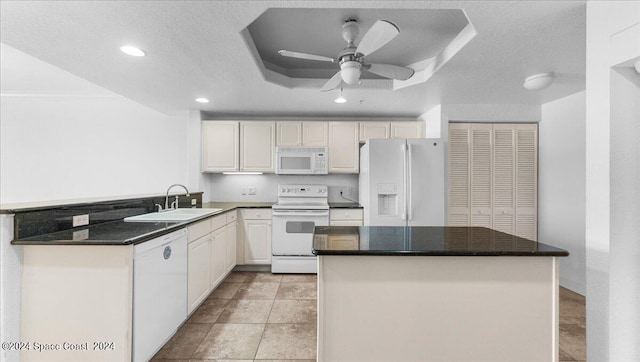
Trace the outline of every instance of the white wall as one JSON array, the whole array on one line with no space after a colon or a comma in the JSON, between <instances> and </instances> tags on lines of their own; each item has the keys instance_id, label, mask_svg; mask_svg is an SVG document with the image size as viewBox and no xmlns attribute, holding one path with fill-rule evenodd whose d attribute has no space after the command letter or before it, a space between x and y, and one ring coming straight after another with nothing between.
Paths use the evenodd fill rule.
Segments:
<instances>
[{"instance_id":1,"label":"white wall","mask_svg":"<svg viewBox=\"0 0 640 362\"><path fill-rule=\"evenodd\" d=\"M560 259L560 285L583 295L586 295L585 236L585 91L541 105L541 121L539 125L539 165L538 188L538 240L570 251L570 257Z\"/></svg>"},{"instance_id":2,"label":"white wall","mask_svg":"<svg viewBox=\"0 0 640 362\"><path fill-rule=\"evenodd\" d=\"M639 235L638 186L640 182L637 142L640 136L638 105L638 91L634 92L631 84L625 84L612 69L611 59L621 59L615 56L635 49L638 53L626 56L640 58L638 36L629 37L627 43L616 43L611 40L640 22L640 3L619 1L587 1L586 85L586 204L585 227L587 286L587 354L589 361L640 361L640 309L637 301L640 279L638 269Z\"/></svg>"},{"instance_id":3,"label":"white wall","mask_svg":"<svg viewBox=\"0 0 640 362\"><path fill-rule=\"evenodd\" d=\"M352 191L351 195L344 194L344 196L357 202L358 198L358 175L345 174L341 175L313 176L279 175L272 174L254 175L235 175L211 174L208 177L211 183L211 187L212 201L268 202L273 202L277 201L277 188L279 184L321 184L329 186L329 202L350 202L341 198L339 194L341 188L351 187ZM242 189L251 186L256 187L257 195L241 195Z\"/></svg>"},{"instance_id":4,"label":"white wall","mask_svg":"<svg viewBox=\"0 0 640 362\"><path fill-rule=\"evenodd\" d=\"M157 112L116 94L102 89L79 78L2 44L2 80L13 70L13 62L39 62L37 72L57 73L57 79L68 84L89 83L80 94L77 89L50 91L46 89L15 90L12 83L1 82L2 92L0 99L0 203L12 203L154 193L163 193L171 183L187 183L187 112L177 116L169 116ZM92 89L88 94L85 89Z\"/></svg>"},{"instance_id":5,"label":"white wall","mask_svg":"<svg viewBox=\"0 0 640 362\"><path fill-rule=\"evenodd\" d=\"M610 261L610 300L610 340L612 341L611 360L621 361L640 360L640 141L640 87L617 71L611 70L611 172L610 179L611 185L610 206L611 204ZM630 73L636 78L636 82L640 80L640 74Z\"/></svg>"}]
</instances>

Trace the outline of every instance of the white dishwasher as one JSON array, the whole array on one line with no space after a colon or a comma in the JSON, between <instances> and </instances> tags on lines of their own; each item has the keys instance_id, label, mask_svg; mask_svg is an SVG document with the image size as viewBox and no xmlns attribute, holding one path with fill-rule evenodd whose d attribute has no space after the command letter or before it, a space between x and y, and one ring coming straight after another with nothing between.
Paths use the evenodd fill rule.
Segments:
<instances>
[{"instance_id":1,"label":"white dishwasher","mask_svg":"<svg viewBox=\"0 0 640 362\"><path fill-rule=\"evenodd\" d=\"M187 316L187 229L182 229L166 235L135 245L134 250L133 318L133 361L148 361L167 342Z\"/></svg>"}]
</instances>

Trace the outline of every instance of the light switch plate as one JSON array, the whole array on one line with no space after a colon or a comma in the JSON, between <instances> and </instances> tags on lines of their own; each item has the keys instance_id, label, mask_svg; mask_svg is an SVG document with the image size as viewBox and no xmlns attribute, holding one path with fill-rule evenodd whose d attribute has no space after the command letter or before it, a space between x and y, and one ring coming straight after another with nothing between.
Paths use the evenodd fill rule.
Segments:
<instances>
[{"instance_id":1,"label":"light switch plate","mask_svg":"<svg viewBox=\"0 0 640 362\"><path fill-rule=\"evenodd\" d=\"M257 191L255 186L250 186L248 189L248 194L251 195L256 195Z\"/></svg>"},{"instance_id":2,"label":"light switch plate","mask_svg":"<svg viewBox=\"0 0 640 362\"><path fill-rule=\"evenodd\" d=\"M85 215L77 215L73 216L72 226L74 227L88 225L89 223L89 215L87 214L83 214Z\"/></svg>"},{"instance_id":3,"label":"light switch plate","mask_svg":"<svg viewBox=\"0 0 640 362\"><path fill-rule=\"evenodd\" d=\"M193 198L191 200L191 205L193 206L197 205L197 199Z\"/></svg>"}]
</instances>

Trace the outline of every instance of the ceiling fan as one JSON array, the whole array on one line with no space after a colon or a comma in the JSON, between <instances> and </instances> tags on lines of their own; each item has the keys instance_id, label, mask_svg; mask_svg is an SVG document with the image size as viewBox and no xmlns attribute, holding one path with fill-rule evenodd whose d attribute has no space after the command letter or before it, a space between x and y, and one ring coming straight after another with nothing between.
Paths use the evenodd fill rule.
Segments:
<instances>
[{"instance_id":1,"label":"ceiling fan","mask_svg":"<svg viewBox=\"0 0 640 362\"><path fill-rule=\"evenodd\" d=\"M348 18L342 27L342 36L348 44L338 55L336 59L324 56L283 50L277 51L280 55L288 57L311 60L338 63L341 69L322 87L320 91L328 91L336 88L343 82L352 85L358 82L362 70L390 79L407 80L414 74L414 70L410 68L388 64L365 63L365 58L385 45L398 35L400 31L396 25L387 20L379 20L366 32L356 47L355 42L359 34L359 26L356 20Z\"/></svg>"}]
</instances>

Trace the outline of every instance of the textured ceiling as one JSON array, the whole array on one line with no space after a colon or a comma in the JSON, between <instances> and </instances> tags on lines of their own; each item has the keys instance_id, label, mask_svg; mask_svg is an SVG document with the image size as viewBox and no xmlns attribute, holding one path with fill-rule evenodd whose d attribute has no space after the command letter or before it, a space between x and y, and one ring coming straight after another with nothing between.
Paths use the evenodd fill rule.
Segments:
<instances>
[{"instance_id":1,"label":"textured ceiling","mask_svg":"<svg viewBox=\"0 0 640 362\"><path fill-rule=\"evenodd\" d=\"M584 89L585 56L585 1L266 1L0 1L0 41L10 46L112 91L155 109L168 113L190 109L200 109L219 115L367 117L416 117L438 104L538 104L557 99ZM479 34L425 83L396 90L359 87L345 89L345 96L351 101L342 105L333 104L334 92L318 92L325 80L319 79L307 88L287 88L267 82L258 68L242 35L243 30L270 8L293 8L302 13L328 8L358 9L363 12L374 12L376 18L385 18L391 14L432 9L458 9L463 11ZM550 88L537 92L526 91L521 84L525 77L542 72L556 72L557 80ZM330 35L339 37L339 30L335 24L327 23L326 30L306 33L300 43L319 44ZM133 58L122 54L117 48L126 43L134 44L148 52L145 58ZM37 77L12 81L22 89L33 87L32 91L38 91ZM211 103L202 106L193 101L200 96L210 97ZM3 92L14 92L3 82Z\"/></svg>"}]
</instances>

